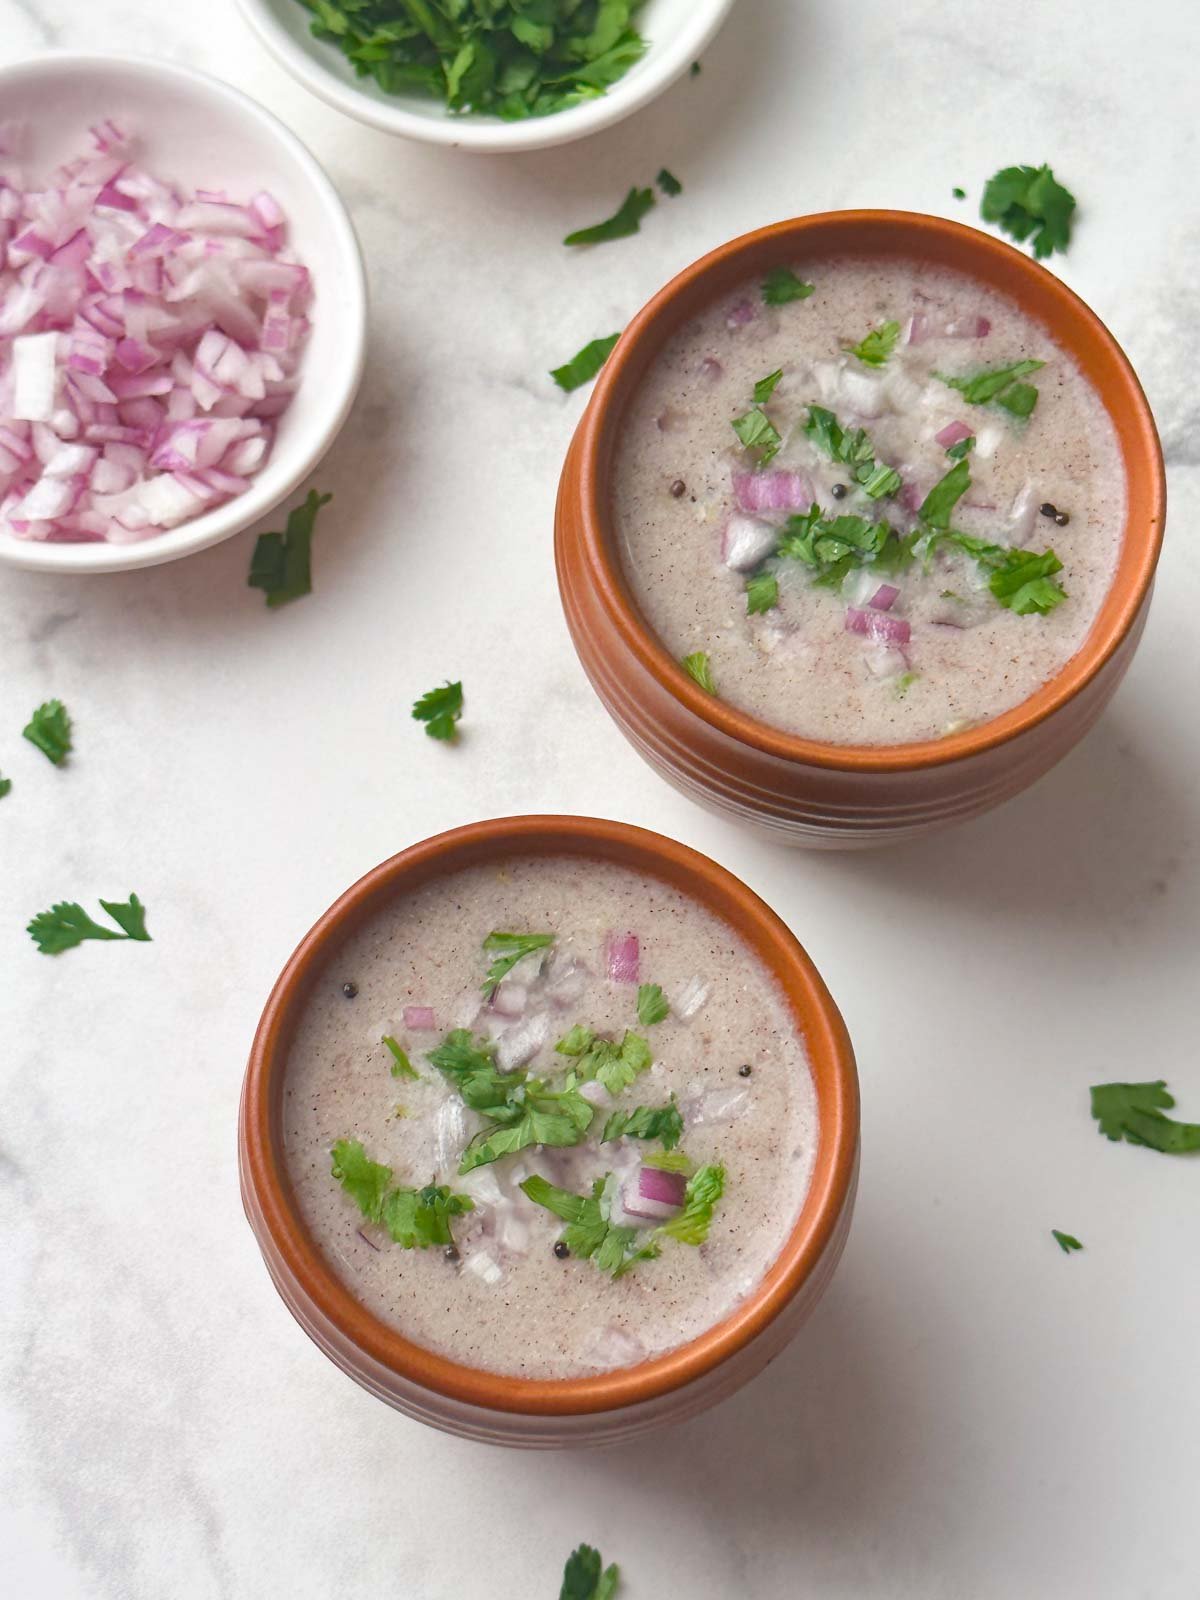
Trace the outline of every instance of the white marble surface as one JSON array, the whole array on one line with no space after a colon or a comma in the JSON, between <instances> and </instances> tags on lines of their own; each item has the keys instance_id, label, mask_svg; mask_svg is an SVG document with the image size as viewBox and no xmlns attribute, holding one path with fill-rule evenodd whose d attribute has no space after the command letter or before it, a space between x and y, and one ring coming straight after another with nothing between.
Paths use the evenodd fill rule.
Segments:
<instances>
[{"instance_id":1,"label":"white marble surface","mask_svg":"<svg viewBox=\"0 0 1200 1600\"><path fill-rule=\"evenodd\" d=\"M6 571L0 581L1 767L16 783L0 808L1 1543L6 1592L76 1600L364 1596L473 1600L554 1596L566 1550L585 1536L626 1567L629 1597L1185 1597L1198 1593L1194 1524L1200 1460L1199 1164L1103 1142L1088 1117L1088 1083L1165 1076L1199 1119L1195 963L1200 905L1197 718L1200 484L1194 4L1167 0L1150 10L1110 1L742 1L703 69L647 112L587 145L498 163L393 142L341 118L293 85L216 0L0 0L0 60L58 47L131 46L211 68L262 98L306 138L342 188L363 234L376 302L369 371L353 421L316 480L336 495L319 535L315 595L274 615L244 585L251 535L172 566L78 583ZM629 316L669 274L728 235L803 209L881 203L972 216L949 195L1007 162L1050 159L1083 203L1065 275L1106 317L1142 371L1169 450L1173 517L1153 615L1135 667L1102 724L1063 766L1008 809L948 836L871 859L803 856L752 841L674 795L628 749L585 685L560 619L549 552L556 472L583 397L559 398L543 371ZM803 1338L740 1398L667 1436L609 1453L528 1458L456 1442L393 1415L333 1370L277 1302L239 1208L234 1116L245 1052L264 994L297 937L352 877L411 840L476 816L534 809L600 812L657 827L713 854L765 894L798 930L842 1004L861 1058L865 1148L859 1216L840 1275ZM41 957L21 930L54 898L128 892L146 900L154 944ZM557 243L667 162L687 184L633 239L576 257ZM433 747L407 718L413 695L447 674L466 679L469 735L455 752ZM18 735L30 707L54 693L76 714L78 754L57 774ZM1051 1226L1078 1233L1088 1249L1068 1260L1048 1237Z\"/></svg>"}]
</instances>

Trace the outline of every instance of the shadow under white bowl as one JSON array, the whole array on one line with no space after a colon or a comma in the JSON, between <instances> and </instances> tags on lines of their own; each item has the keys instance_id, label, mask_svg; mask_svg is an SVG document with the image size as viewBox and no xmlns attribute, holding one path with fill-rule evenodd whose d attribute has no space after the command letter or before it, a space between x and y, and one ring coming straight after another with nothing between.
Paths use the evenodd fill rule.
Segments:
<instances>
[{"instance_id":1,"label":"shadow under white bowl","mask_svg":"<svg viewBox=\"0 0 1200 1600\"><path fill-rule=\"evenodd\" d=\"M0 530L0 563L34 570L88 572L125 570L166 562L223 541L272 511L310 475L343 425L360 382L365 344L366 288L360 249L346 210L329 179L305 147L274 116L238 90L205 74L152 58L65 54L50 55L0 69L0 100L5 120L22 127L21 168L28 182L43 182L57 165L89 148L88 127L110 116L135 137L134 160L156 176L192 187L225 188L239 200L266 188L287 213L289 245L313 276L312 328L302 354L299 389L280 418L271 454L247 490L224 504L174 528L134 543L31 541Z\"/></svg>"},{"instance_id":2,"label":"shadow under white bowl","mask_svg":"<svg viewBox=\"0 0 1200 1600\"><path fill-rule=\"evenodd\" d=\"M734 0L649 0L634 21L649 45L643 57L600 97L547 116L512 122L485 115L453 113L432 96L386 94L371 77L359 77L337 46L311 36L312 14L297 0L238 0L243 16L280 63L311 91L344 113L389 133L476 152L501 153L539 149L580 139L618 122L653 99L690 68L715 35L732 6Z\"/></svg>"}]
</instances>

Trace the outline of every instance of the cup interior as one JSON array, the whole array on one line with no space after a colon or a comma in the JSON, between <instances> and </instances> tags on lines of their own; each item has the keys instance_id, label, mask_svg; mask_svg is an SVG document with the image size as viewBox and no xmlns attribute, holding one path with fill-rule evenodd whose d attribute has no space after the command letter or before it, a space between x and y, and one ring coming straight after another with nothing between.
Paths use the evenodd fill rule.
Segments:
<instances>
[{"instance_id":1,"label":"cup interior","mask_svg":"<svg viewBox=\"0 0 1200 1600\"><path fill-rule=\"evenodd\" d=\"M499 1411L560 1416L614 1409L664 1395L704 1374L743 1347L780 1313L820 1261L852 1192L858 1137L857 1082L851 1045L842 1020L815 967L788 929L752 891L706 857L661 836L623 824L573 817L518 817L476 824L427 840L375 868L343 895L305 937L275 985L256 1034L242 1097L243 1182L251 1187L275 1262L325 1322L384 1369L453 1399ZM763 1282L728 1318L691 1342L639 1366L579 1379L533 1380L494 1374L452 1362L404 1338L359 1305L331 1270L306 1230L287 1175L282 1136L283 1093L288 1052L304 1001L329 958L341 943L382 905L446 874L474 864L550 854L612 862L670 884L726 921L775 978L805 1042L816 1089L820 1127L812 1183L791 1235Z\"/></svg>"}]
</instances>

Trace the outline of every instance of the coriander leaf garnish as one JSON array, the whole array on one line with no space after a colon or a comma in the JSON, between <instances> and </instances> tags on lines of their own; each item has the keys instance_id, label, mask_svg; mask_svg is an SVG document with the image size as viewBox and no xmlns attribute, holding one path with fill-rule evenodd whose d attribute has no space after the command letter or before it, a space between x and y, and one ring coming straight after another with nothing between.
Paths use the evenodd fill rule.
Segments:
<instances>
[{"instance_id":1,"label":"coriander leaf garnish","mask_svg":"<svg viewBox=\"0 0 1200 1600\"><path fill-rule=\"evenodd\" d=\"M850 353L865 365L875 368L882 368L893 352L900 333L900 323L896 321L885 321L866 335L858 344L848 347Z\"/></svg>"},{"instance_id":2,"label":"coriander leaf garnish","mask_svg":"<svg viewBox=\"0 0 1200 1600\"><path fill-rule=\"evenodd\" d=\"M666 1151L673 1151L683 1134L683 1119L673 1099L669 1104L657 1107L642 1106L630 1111L616 1111L609 1116L601 1135L601 1144L623 1137L649 1140L658 1138Z\"/></svg>"},{"instance_id":3,"label":"coriander leaf garnish","mask_svg":"<svg viewBox=\"0 0 1200 1600\"><path fill-rule=\"evenodd\" d=\"M767 305L779 306L793 301L809 298L815 291L815 286L800 279L793 270L787 267L779 267L768 273L760 285L763 300Z\"/></svg>"},{"instance_id":4,"label":"coriander leaf garnish","mask_svg":"<svg viewBox=\"0 0 1200 1600\"><path fill-rule=\"evenodd\" d=\"M611 1173L593 1183L591 1195L585 1197L557 1187L535 1173L519 1185L533 1202L549 1210L567 1224L560 1238L570 1253L580 1259L593 1259L599 1269L619 1278L641 1261L655 1259L662 1252L653 1236L644 1244L639 1243L638 1229L627 1226L613 1226L610 1221L612 1201L615 1197L616 1181Z\"/></svg>"},{"instance_id":5,"label":"coriander leaf garnish","mask_svg":"<svg viewBox=\"0 0 1200 1600\"><path fill-rule=\"evenodd\" d=\"M778 605L779 590L777 576L773 572L763 571L749 575L746 581L747 614L765 613Z\"/></svg>"},{"instance_id":6,"label":"coriander leaf garnish","mask_svg":"<svg viewBox=\"0 0 1200 1600\"><path fill-rule=\"evenodd\" d=\"M404 1077L412 1079L418 1079L419 1075L413 1067L407 1054L398 1043L395 1038L389 1035L384 1035L381 1041L388 1050L393 1058L390 1072L393 1077Z\"/></svg>"},{"instance_id":7,"label":"coriander leaf garnish","mask_svg":"<svg viewBox=\"0 0 1200 1600\"><path fill-rule=\"evenodd\" d=\"M681 659L681 664L698 685L708 693L715 695L716 691L708 655L702 651L691 653Z\"/></svg>"},{"instance_id":8,"label":"coriander leaf garnish","mask_svg":"<svg viewBox=\"0 0 1200 1600\"><path fill-rule=\"evenodd\" d=\"M959 186L954 186L952 189L952 194L954 198L961 200L967 198L965 189Z\"/></svg>"},{"instance_id":9,"label":"coriander leaf garnish","mask_svg":"<svg viewBox=\"0 0 1200 1600\"><path fill-rule=\"evenodd\" d=\"M700 1245L707 1239L715 1207L723 1195L725 1180L725 1168L719 1164L700 1167L688 1181L683 1209L678 1215L662 1225L657 1232L691 1245Z\"/></svg>"},{"instance_id":10,"label":"coriander leaf garnish","mask_svg":"<svg viewBox=\"0 0 1200 1600\"><path fill-rule=\"evenodd\" d=\"M1056 251L1065 251L1070 243L1072 219L1077 204L1073 195L1056 180L1050 167L1044 164L1040 167L1018 166L1001 169L985 184L980 211L983 220L994 223L1020 243L1032 237L1034 255L1041 260Z\"/></svg>"},{"instance_id":11,"label":"coriander leaf garnish","mask_svg":"<svg viewBox=\"0 0 1200 1600\"><path fill-rule=\"evenodd\" d=\"M765 404L771 397L783 375L782 369L777 369L757 382L754 387L753 398L756 404Z\"/></svg>"},{"instance_id":12,"label":"coriander leaf garnish","mask_svg":"<svg viewBox=\"0 0 1200 1600\"><path fill-rule=\"evenodd\" d=\"M78 903L70 902L59 903L34 917L26 929L43 954L58 954L87 940L127 940L151 942L145 924L145 909L135 894L131 894L127 902L109 902L101 899L99 903L122 931L118 933L103 925L97 924Z\"/></svg>"},{"instance_id":13,"label":"coriander leaf garnish","mask_svg":"<svg viewBox=\"0 0 1200 1600\"><path fill-rule=\"evenodd\" d=\"M509 932L492 931L483 941L483 950L495 956L483 984L484 997L490 999L503 979L520 960L537 950L546 948L553 943L556 937L554 933L521 934Z\"/></svg>"},{"instance_id":14,"label":"coriander leaf garnish","mask_svg":"<svg viewBox=\"0 0 1200 1600\"><path fill-rule=\"evenodd\" d=\"M303 0L313 14L311 33L341 49L360 76L370 74L385 94L423 94L445 102L453 112L480 112L514 120L550 114L597 96L641 57L647 46L632 24L640 0L586 0L568 5L501 0L447 1L434 5L428 0Z\"/></svg>"},{"instance_id":15,"label":"coriander leaf garnish","mask_svg":"<svg viewBox=\"0 0 1200 1600\"><path fill-rule=\"evenodd\" d=\"M1164 1080L1141 1083L1113 1083L1091 1086L1091 1115L1098 1121L1100 1132L1110 1139L1148 1147L1163 1153L1184 1153L1200 1150L1200 1124L1180 1122L1162 1114L1176 1104L1174 1098L1167 1090Z\"/></svg>"},{"instance_id":16,"label":"coriander leaf garnish","mask_svg":"<svg viewBox=\"0 0 1200 1600\"><path fill-rule=\"evenodd\" d=\"M563 242L568 246L605 242L632 235L639 231L641 218L655 205L655 197L651 188L639 189L635 187L630 189L621 205L613 215L600 223L577 230L567 235Z\"/></svg>"},{"instance_id":17,"label":"coriander leaf garnish","mask_svg":"<svg viewBox=\"0 0 1200 1600\"><path fill-rule=\"evenodd\" d=\"M565 1567L559 1600L611 1600L616 1593L619 1581L619 1568L614 1564L604 1569L599 1551L582 1543L569 1557ZM693 71L698 70L698 63L693 65Z\"/></svg>"},{"instance_id":18,"label":"coriander leaf garnish","mask_svg":"<svg viewBox=\"0 0 1200 1600\"><path fill-rule=\"evenodd\" d=\"M976 436L972 435L962 439L947 448L946 455L950 458L956 460L962 460L974 449L976 442Z\"/></svg>"},{"instance_id":19,"label":"coriander leaf garnish","mask_svg":"<svg viewBox=\"0 0 1200 1600\"><path fill-rule=\"evenodd\" d=\"M814 570L813 584L838 589L849 570L870 564L882 572L895 572L907 566L913 560L913 548L922 531L902 536L885 520L874 523L857 515L842 515L828 520L815 502L807 513L790 516L785 524L776 552L779 557L798 561Z\"/></svg>"},{"instance_id":20,"label":"coriander leaf garnish","mask_svg":"<svg viewBox=\"0 0 1200 1600\"><path fill-rule=\"evenodd\" d=\"M782 442L781 436L763 411L755 407L742 416L732 420L731 425L743 447L754 456L760 467L768 464L778 452Z\"/></svg>"},{"instance_id":21,"label":"coriander leaf garnish","mask_svg":"<svg viewBox=\"0 0 1200 1600\"><path fill-rule=\"evenodd\" d=\"M443 1186L429 1185L419 1190L392 1185L393 1169L368 1158L359 1140L339 1140L331 1148L331 1172L368 1221L382 1225L396 1243L405 1248L425 1248L453 1243L451 1219L475 1208L472 1200Z\"/></svg>"},{"instance_id":22,"label":"coriander leaf garnish","mask_svg":"<svg viewBox=\"0 0 1200 1600\"><path fill-rule=\"evenodd\" d=\"M689 1176L693 1169L693 1162L682 1150L664 1150L645 1153L641 1159L642 1165L673 1172L679 1172Z\"/></svg>"},{"instance_id":23,"label":"coriander leaf garnish","mask_svg":"<svg viewBox=\"0 0 1200 1600\"><path fill-rule=\"evenodd\" d=\"M670 1006L660 985L652 983L644 983L639 985L636 1004L639 1021L646 1027L663 1021L669 1014Z\"/></svg>"},{"instance_id":24,"label":"coriander leaf garnish","mask_svg":"<svg viewBox=\"0 0 1200 1600\"><path fill-rule=\"evenodd\" d=\"M288 513L285 533L269 532L259 536L254 548L246 585L264 591L267 606L273 609L311 592L311 547L317 514L332 498L331 494L322 495L312 489L303 503Z\"/></svg>"},{"instance_id":25,"label":"coriander leaf garnish","mask_svg":"<svg viewBox=\"0 0 1200 1600\"><path fill-rule=\"evenodd\" d=\"M0 776L0 799L5 796L12 790L12 780L5 777Z\"/></svg>"},{"instance_id":26,"label":"coriander leaf garnish","mask_svg":"<svg viewBox=\"0 0 1200 1600\"><path fill-rule=\"evenodd\" d=\"M42 704L34 711L29 722L22 731L24 737L42 751L53 764L62 765L72 748L71 720L61 700L53 699Z\"/></svg>"},{"instance_id":27,"label":"coriander leaf garnish","mask_svg":"<svg viewBox=\"0 0 1200 1600\"><path fill-rule=\"evenodd\" d=\"M918 514L922 523L931 528L941 530L948 529L953 510L971 484L969 463L964 460L956 463L929 492L921 506Z\"/></svg>"},{"instance_id":28,"label":"coriander leaf garnish","mask_svg":"<svg viewBox=\"0 0 1200 1600\"><path fill-rule=\"evenodd\" d=\"M1044 367L1045 361L1025 359L1004 367L984 369L969 377L956 378L939 373L933 375L949 387L961 393L968 403L981 405L994 402L1018 417L1028 417L1036 406L1039 394L1035 386L1017 381Z\"/></svg>"},{"instance_id":29,"label":"coriander leaf garnish","mask_svg":"<svg viewBox=\"0 0 1200 1600\"><path fill-rule=\"evenodd\" d=\"M620 333L593 340L583 347L571 360L559 367L551 370L550 375L563 392L570 392L593 379L600 370L620 338Z\"/></svg>"},{"instance_id":30,"label":"coriander leaf garnish","mask_svg":"<svg viewBox=\"0 0 1200 1600\"><path fill-rule=\"evenodd\" d=\"M674 174L664 167L658 173L656 181L661 191L669 197L675 197L682 193L683 187Z\"/></svg>"},{"instance_id":31,"label":"coriander leaf garnish","mask_svg":"<svg viewBox=\"0 0 1200 1600\"><path fill-rule=\"evenodd\" d=\"M1052 575L1062 570L1062 563L1052 549L1040 553L990 543L955 530L934 534L929 546L931 552L939 542L949 542L977 560L991 574L988 588L1001 605L1019 615L1046 614L1066 599L1065 591L1052 580Z\"/></svg>"},{"instance_id":32,"label":"coriander leaf garnish","mask_svg":"<svg viewBox=\"0 0 1200 1600\"><path fill-rule=\"evenodd\" d=\"M1052 1235L1064 1253L1069 1254L1074 1251L1079 1251L1084 1248L1081 1242L1073 1236L1057 1229L1051 1229Z\"/></svg>"},{"instance_id":33,"label":"coriander leaf garnish","mask_svg":"<svg viewBox=\"0 0 1200 1600\"><path fill-rule=\"evenodd\" d=\"M653 1056L647 1041L639 1035L626 1031L619 1043L596 1034L591 1029L577 1024L555 1046L556 1052L574 1060L579 1078L585 1081L596 1080L615 1097L652 1064Z\"/></svg>"},{"instance_id":34,"label":"coriander leaf garnish","mask_svg":"<svg viewBox=\"0 0 1200 1600\"><path fill-rule=\"evenodd\" d=\"M804 432L817 448L835 462L846 466L856 482L872 500L894 495L902 486L901 476L895 469L876 464L873 442L863 429L846 430L840 424L835 414L823 406L809 406Z\"/></svg>"},{"instance_id":35,"label":"coriander leaf garnish","mask_svg":"<svg viewBox=\"0 0 1200 1600\"><path fill-rule=\"evenodd\" d=\"M413 719L424 722L427 736L444 741L452 741L456 739L458 731L456 726L462 715L464 700L462 681L448 682L423 694L413 705L411 714Z\"/></svg>"}]
</instances>

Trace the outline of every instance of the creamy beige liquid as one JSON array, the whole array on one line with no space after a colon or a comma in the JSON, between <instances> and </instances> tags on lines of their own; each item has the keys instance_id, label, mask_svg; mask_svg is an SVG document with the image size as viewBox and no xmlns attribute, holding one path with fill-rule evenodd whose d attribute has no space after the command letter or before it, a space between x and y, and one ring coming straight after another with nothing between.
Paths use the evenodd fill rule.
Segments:
<instances>
[{"instance_id":1,"label":"creamy beige liquid","mask_svg":"<svg viewBox=\"0 0 1200 1600\"><path fill-rule=\"evenodd\" d=\"M665 346L630 407L614 465L614 509L632 587L649 623L675 658L707 651L717 693L733 705L786 732L836 743L886 744L924 739L988 720L1019 704L1055 675L1083 643L1114 577L1125 515L1125 480L1114 429L1095 392L1046 330L1006 299L966 276L913 263L826 260L795 263L798 275L816 286L813 296L775 308L764 305L757 280L713 307ZM840 591L812 587L810 571L796 560L777 562L781 603L763 615L746 615L745 573L729 567L729 520L738 514L732 476L752 468L729 424L749 410L755 383L780 367L784 375L765 408L784 444L766 470L800 472L827 515L856 514L910 531L923 495L954 465L933 435L957 419L975 432L970 488L953 515L954 528L996 544L1058 553L1067 600L1047 615L1018 615L997 604L977 563L956 550L938 553L928 573L919 565L894 578L850 575ZM871 502L802 432L812 403L833 411L846 429L864 427L875 446L875 459L901 471L904 494ZM1047 363L1029 378L1041 397L1027 422L993 404L973 405L932 375L965 376L1027 358ZM908 622L912 637L901 646L847 631L847 606L864 608L883 580L901 588L890 615ZM873 370L845 350L887 319L901 323L900 341L882 369ZM1039 513L1046 501L1069 514L1064 527ZM915 314L916 342L906 342ZM754 520L781 522L778 512Z\"/></svg>"},{"instance_id":2,"label":"creamy beige liquid","mask_svg":"<svg viewBox=\"0 0 1200 1600\"><path fill-rule=\"evenodd\" d=\"M467 869L398 901L373 919L331 960L308 1002L287 1065L284 1117L287 1164L305 1221L330 1265L363 1304L414 1341L468 1365L530 1377L570 1377L632 1364L690 1340L725 1317L763 1278L793 1226L810 1182L818 1134L815 1094L802 1043L774 982L729 927L672 888L612 865L563 858ZM629 1028L649 1041L655 1063L615 1100L592 1084L598 1110L584 1147L525 1150L460 1178L460 1152L482 1121L423 1058L453 1026L495 1036L503 1059L505 1031L528 1026L547 1035L527 1070L551 1078L569 1064L552 1046L576 1022L618 1038ZM558 1260L552 1251L563 1225L516 1186L532 1172L582 1194L606 1171L629 1176L657 1142L623 1139L600 1146L600 1130L612 1110L665 1103L673 1093L685 1118L681 1147L698 1164L723 1163L727 1182L706 1243L696 1248L667 1239L661 1254L614 1281L588 1260ZM438 1250L402 1249L364 1219L330 1173L330 1146L339 1139L358 1139L372 1158L392 1166L398 1184L444 1183L477 1199L477 1210L454 1222L458 1264ZM557 933L553 950L532 955L511 976L502 1002L525 1011L511 1020L481 1005L482 941L492 929ZM666 1022L644 1027L636 1016L637 984L608 977L607 940L612 931L638 934L641 982L659 983L674 1006ZM395 1035L421 1074L419 1083L392 1077L383 1034ZM436 1032L405 1030L405 1006L432 1006ZM700 994L703 1001L686 1021L675 1013Z\"/></svg>"}]
</instances>

